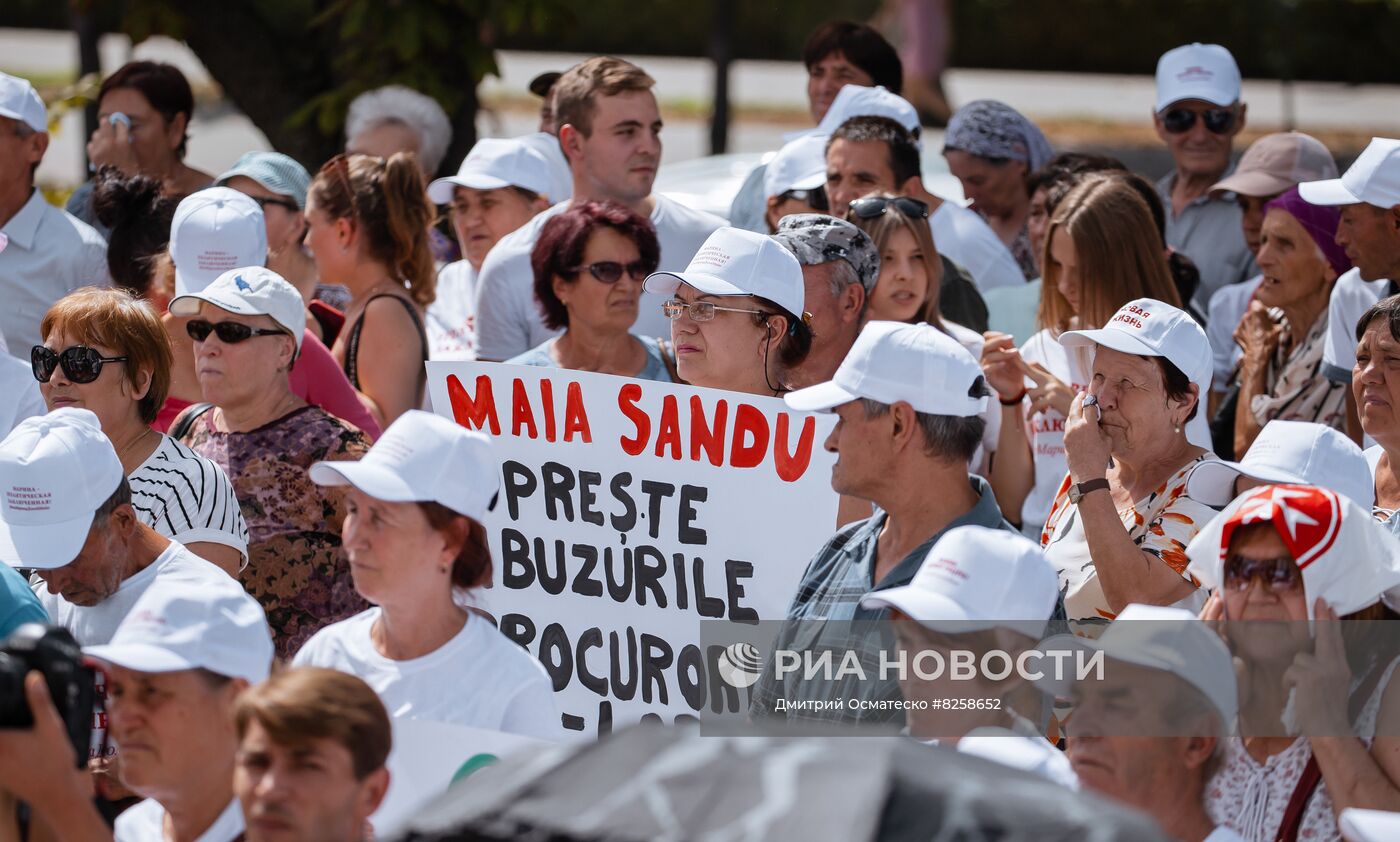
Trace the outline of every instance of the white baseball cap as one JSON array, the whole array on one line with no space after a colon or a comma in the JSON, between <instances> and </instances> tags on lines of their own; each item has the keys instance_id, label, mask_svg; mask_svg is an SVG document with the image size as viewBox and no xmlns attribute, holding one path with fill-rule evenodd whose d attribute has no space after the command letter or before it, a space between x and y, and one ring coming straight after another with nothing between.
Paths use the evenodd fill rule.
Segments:
<instances>
[{"instance_id":1,"label":"white baseball cap","mask_svg":"<svg viewBox=\"0 0 1400 842\"><path fill-rule=\"evenodd\" d=\"M1225 47L1215 44L1202 44L1197 42L1172 49L1161 56L1156 67L1156 104L1154 110L1159 113L1175 103L1187 100L1202 100L1218 106L1229 106L1240 100L1241 75L1235 59Z\"/></svg>"},{"instance_id":2,"label":"white baseball cap","mask_svg":"<svg viewBox=\"0 0 1400 842\"><path fill-rule=\"evenodd\" d=\"M548 176L550 187L546 192L552 202L557 203L569 200L573 192L573 180L572 171L556 136L547 132L535 132L515 138L543 155L549 165Z\"/></svg>"},{"instance_id":3,"label":"white baseball cap","mask_svg":"<svg viewBox=\"0 0 1400 842\"><path fill-rule=\"evenodd\" d=\"M239 315L267 315L292 335L299 353L306 327L305 306L301 293L279 274L261 265L231 269L223 273L200 292L183 294L171 300L168 311L174 316L193 316L199 313L201 301Z\"/></svg>"},{"instance_id":4,"label":"white baseball cap","mask_svg":"<svg viewBox=\"0 0 1400 842\"><path fill-rule=\"evenodd\" d=\"M0 442L0 559L11 567L47 570L63 567L75 560L85 543L96 511L112 496L126 474L96 415L87 409L61 408L48 414L25 419Z\"/></svg>"},{"instance_id":5,"label":"white baseball cap","mask_svg":"<svg viewBox=\"0 0 1400 842\"><path fill-rule=\"evenodd\" d=\"M1099 345L1132 355L1164 357L1199 387L1202 397L1206 394L1210 385L1213 369L1211 347L1204 331L1184 310L1154 299L1142 298L1130 302L1119 309L1102 329L1067 331L1059 337L1060 344L1066 348Z\"/></svg>"},{"instance_id":6,"label":"white baseball cap","mask_svg":"<svg viewBox=\"0 0 1400 842\"><path fill-rule=\"evenodd\" d=\"M436 204L447 204L452 201L454 188L458 186L481 190L490 190L508 187L518 187L546 197L550 196L551 181L548 162L542 153L520 140L486 138L478 141L463 160L456 175L437 179L431 182L427 189L428 198Z\"/></svg>"},{"instance_id":7,"label":"white baseball cap","mask_svg":"<svg viewBox=\"0 0 1400 842\"><path fill-rule=\"evenodd\" d=\"M0 72L0 117L6 117L23 123L36 132L48 132L46 106L30 82L26 79Z\"/></svg>"},{"instance_id":8,"label":"white baseball cap","mask_svg":"<svg viewBox=\"0 0 1400 842\"><path fill-rule=\"evenodd\" d=\"M671 295L684 283L705 294L723 296L759 296L774 302L791 316L800 317L804 314L805 288L801 265L791 251L769 236L731 227L721 227L710 235L682 272L655 272L647 277L643 288L652 294Z\"/></svg>"},{"instance_id":9,"label":"white baseball cap","mask_svg":"<svg viewBox=\"0 0 1400 842\"><path fill-rule=\"evenodd\" d=\"M979 362L956 340L931 325L886 321L873 321L866 324L830 381L788 393L783 397L788 406L798 411L828 411L843 404L863 398L890 404L903 401L920 413L964 417L976 416L985 411L987 398L970 396L974 384L983 376Z\"/></svg>"},{"instance_id":10,"label":"white baseball cap","mask_svg":"<svg viewBox=\"0 0 1400 842\"><path fill-rule=\"evenodd\" d=\"M1004 627L1040 639L1053 612L1059 595L1058 577L1038 545L1015 533L978 526L961 526L948 531L931 547L909 585L869 592L860 600L863 608L894 607L929 629L954 633Z\"/></svg>"},{"instance_id":11,"label":"white baseball cap","mask_svg":"<svg viewBox=\"0 0 1400 842\"><path fill-rule=\"evenodd\" d=\"M875 116L888 118L897 122L917 138L921 130L921 123L917 111L909 101L881 86L869 87L849 84L842 87L815 130L815 134L830 136L846 121L858 117Z\"/></svg>"},{"instance_id":12,"label":"white baseball cap","mask_svg":"<svg viewBox=\"0 0 1400 842\"><path fill-rule=\"evenodd\" d=\"M158 673L202 669L230 678L243 678L253 685L268 678L275 650L262 606L232 577L211 577L198 583L162 579L158 574L149 587L136 601L107 644L85 647L84 653L97 660L139 672Z\"/></svg>"},{"instance_id":13,"label":"white baseball cap","mask_svg":"<svg viewBox=\"0 0 1400 842\"><path fill-rule=\"evenodd\" d=\"M810 190L824 185L826 178L826 166L825 153L828 136L824 134L808 134L786 143L767 164L764 177L764 198L775 197L792 190Z\"/></svg>"},{"instance_id":14,"label":"white baseball cap","mask_svg":"<svg viewBox=\"0 0 1400 842\"><path fill-rule=\"evenodd\" d=\"M1231 653L1217 633L1189 610L1130 603L1096 640L1069 635L1057 635L1042 642L1039 648L1044 651L1102 651L1106 658L1170 673L1186 681L1204 694L1221 715L1224 728L1229 732L1235 725L1238 707L1237 686ZM1035 684L1059 698L1067 698L1075 681L1075 672L1066 668L1056 680L1056 673L1047 669ZM1112 670L1112 664L1105 664L1105 674Z\"/></svg>"},{"instance_id":15,"label":"white baseball cap","mask_svg":"<svg viewBox=\"0 0 1400 842\"><path fill-rule=\"evenodd\" d=\"M1400 204L1400 140L1375 137L1340 178L1299 183L1298 187L1301 198L1312 204L1333 206L1365 203L1380 208L1390 208Z\"/></svg>"},{"instance_id":16,"label":"white baseball cap","mask_svg":"<svg viewBox=\"0 0 1400 842\"><path fill-rule=\"evenodd\" d=\"M388 502L436 502L464 516L480 522L491 507L499 487L499 462L491 439L480 432L469 430L443 417L419 410L410 410L395 420L360 461L320 461L310 467L309 476L315 483L325 486L352 485L369 496Z\"/></svg>"},{"instance_id":17,"label":"white baseball cap","mask_svg":"<svg viewBox=\"0 0 1400 842\"><path fill-rule=\"evenodd\" d=\"M1214 508L1224 507L1235 497L1234 482L1241 476L1269 483L1316 485L1332 489L1368 509L1374 504L1374 481L1364 453L1350 438L1324 424L1283 420L1273 420L1264 426L1241 461L1206 460L1198 465L1188 477L1187 493L1192 499Z\"/></svg>"},{"instance_id":18,"label":"white baseball cap","mask_svg":"<svg viewBox=\"0 0 1400 842\"><path fill-rule=\"evenodd\" d=\"M200 292L226 271L241 267L266 265L268 246L262 209L247 195L226 187L211 187L193 193L181 200L173 216L169 246L170 254L175 267L177 296Z\"/></svg>"}]
</instances>

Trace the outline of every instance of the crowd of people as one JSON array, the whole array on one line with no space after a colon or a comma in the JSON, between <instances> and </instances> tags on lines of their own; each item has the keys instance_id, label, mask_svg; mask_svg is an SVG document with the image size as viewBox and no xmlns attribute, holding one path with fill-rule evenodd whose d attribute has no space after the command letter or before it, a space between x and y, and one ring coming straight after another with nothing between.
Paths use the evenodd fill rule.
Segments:
<instances>
[{"instance_id":1,"label":"crowd of people","mask_svg":"<svg viewBox=\"0 0 1400 842\"><path fill-rule=\"evenodd\" d=\"M1335 636L1400 615L1400 343L1400 140L1376 138L1342 175L1325 145L1301 132L1267 133L1233 157L1247 114L1235 59L1220 45L1187 44L1160 56L1150 114L1174 167L1154 183L1109 157L1056 150L1033 121L1003 101L977 100L954 111L941 150L969 202L935 195L922 177L923 132L893 48L868 26L835 21L817 28L804 53L813 128L790 140L744 181L727 221L654 192L663 125L652 78L635 63L597 56L531 84L543 101L539 133L477 142L455 173L438 179L452 124L433 99L396 85L365 93L349 107L345 150L312 172L279 152L249 152L217 177L184 164L194 95L176 67L136 60L102 81L88 153L97 171L60 210L33 183L48 144L47 108L28 80L0 73L0 363L0 637L32 622L62 627L101 668L90 756L72 748L45 681L32 672L23 688L35 727L0 731L0 840L22 821L30 838L148 840L361 839L386 792L393 721L412 718L554 740L564 736L546 669L470 606L494 566L484 519L498 488L499 456L491 438L431 413L426 361L473 360L594 372L782 399L792 411L831 413L838 524L808 524L830 539L804 569L781 632L788 648L846 650L884 623L901 649L1027 649L1050 631L1123 667L1102 683L856 681L836 692L869 703L830 710L831 684L766 673L752 692L751 719L904 726L903 735L1014 766L1140 809L1183 841L1338 839L1344 809L1400 812L1400 644L1381 639L1370 659L1350 659ZM928 718L891 703L948 696L1006 698L1007 707ZM1223 621L1312 621L1314 638L1231 636Z\"/></svg>"}]
</instances>

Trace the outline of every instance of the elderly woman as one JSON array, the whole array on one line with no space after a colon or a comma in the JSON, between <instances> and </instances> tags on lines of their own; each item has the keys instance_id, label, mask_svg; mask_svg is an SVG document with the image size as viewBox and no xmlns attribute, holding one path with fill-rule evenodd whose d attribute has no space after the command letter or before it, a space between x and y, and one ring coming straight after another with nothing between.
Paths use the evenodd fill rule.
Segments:
<instances>
[{"instance_id":1,"label":"elderly woman","mask_svg":"<svg viewBox=\"0 0 1400 842\"><path fill-rule=\"evenodd\" d=\"M1066 331L1058 340L1065 349L1085 348L1093 352L1088 387L1071 402L1063 436L1068 470L1054 499L1040 539L1047 556L1059 573L1071 629L1093 637L1127 604L1170 605L1197 598L1197 587L1185 574L1187 545L1216 512L1187 494L1187 479L1193 467L1214 455L1189 441L1183 428L1200 410L1201 382L1207 382L1213 358L1203 329L1177 307L1146 298L1127 303L1099 330Z\"/></svg>"},{"instance_id":2,"label":"elderly woman","mask_svg":"<svg viewBox=\"0 0 1400 842\"><path fill-rule=\"evenodd\" d=\"M958 109L948 123L943 152L952 173L962 183L964 194L1011 251L1027 280L1031 280L1039 275L1027 228L1031 199L1026 187L1028 177L1051 159L1053 152L1046 138L1037 126L1009 105L995 100L976 100Z\"/></svg>"},{"instance_id":3,"label":"elderly woman","mask_svg":"<svg viewBox=\"0 0 1400 842\"><path fill-rule=\"evenodd\" d=\"M650 293L674 296L662 306L669 320L679 379L689 384L776 397L790 390L784 374L801 363L810 351L813 339L804 308L805 288L801 267L793 253L772 238L727 226L711 234L684 272L658 272L647 277L643 288Z\"/></svg>"},{"instance_id":4,"label":"elderly woman","mask_svg":"<svg viewBox=\"0 0 1400 842\"><path fill-rule=\"evenodd\" d=\"M650 221L623 206L609 202L585 202L551 218L542 229L531 256L536 296L548 327L565 331L508 363L592 371L651 380L672 381L675 359L667 342L657 338L640 338L629 332L636 319L643 280L658 267L659 243Z\"/></svg>"},{"instance_id":5,"label":"elderly woman","mask_svg":"<svg viewBox=\"0 0 1400 842\"><path fill-rule=\"evenodd\" d=\"M318 487L305 478L305 468L319 460L359 458L371 444L364 433L301 399L291 388L288 374L302 343L304 306L297 290L270 269L254 267L229 271L200 293L178 297L171 302L172 313L192 317L185 326L193 339L196 367L207 405L191 408L181 420L187 445L220 465L232 480L235 493L249 523L249 563L240 576L245 587L265 608L280 658L287 658L319 628L363 610L365 604L352 589L341 548L340 525L345 495Z\"/></svg>"},{"instance_id":6,"label":"elderly woman","mask_svg":"<svg viewBox=\"0 0 1400 842\"><path fill-rule=\"evenodd\" d=\"M83 288L57 301L45 315L40 328L45 343L31 350L32 371L49 410L70 406L94 411L118 455L131 487L133 506L140 521L237 577L248 550L248 529L224 469L151 426L170 385L171 352L164 328L149 307L126 290Z\"/></svg>"},{"instance_id":7,"label":"elderly woman","mask_svg":"<svg viewBox=\"0 0 1400 842\"><path fill-rule=\"evenodd\" d=\"M1305 203L1295 187L1267 202L1256 259L1264 277L1234 335L1244 353L1236 375L1239 391L1235 421L1235 453L1245 453L1265 423L1275 419L1317 422L1346 432L1346 387L1319 375L1328 325L1328 304L1333 284L1351 266L1345 252L1334 240L1339 220L1337 208Z\"/></svg>"},{"instance_id":8,"label":"elderly woman","mask_svg":"<svg viewBox=\"0 0 1400 842\"><path fill-rule=\"evenodd\" d=\"M1400 406L1400 378L1393 361L1400 358L1400 296L1390 296L1373 305L1358 321L1356 328L1358 343L1351 387L1363 430L1376 444L1364 452L1372 473L1375 492L1374 515L1394 534L1400 537L1400 414L1395 409Z\"/></svg>"},{"instance_id":9,"label":"elderly woman","mask_svg":"<svg viewBox=\"0 0 1400 842\"><path fill-rule=\"evenodd\" d=\"M1189 547L1189 573L1216 591L1202 613L1202 620L1229 620L1218 627L1236 658L1241 700L1237 736L1227 739L1224 765L1207 786L1206 805L1211 817L1251 842L1281 839L1339 840L1338 816L1346 808L1400 811L1400 736L1396 736L1400 689L1391 679L1400 660L1400 649L1387 631L1399 617L1381 599L1400 583L1400 543L1370 518L1365 508L1327 488L1301 485L1270 485L1251 490L1231 504Z\"/></svg>"},{"instance_id":10,"label":"elderly woman","mask_svg":"<svg viewBox=\"0 0 1400 842\"><path fill-rule=\"evenodd\" d=\"M429 413L411 410L394 423L370 452L357 462L320 462L310 468L311 480L326 487L348 487L344 534L355 590L376 607L320 631L296 655L294 665L333 668L358 676L377 691L391 715L553 739L562 733L552 685L541 664L468 605L475 590L490 584L492 564L483 518L497 492L499 467L489 438Z\"/></svg>"}]
</instances>

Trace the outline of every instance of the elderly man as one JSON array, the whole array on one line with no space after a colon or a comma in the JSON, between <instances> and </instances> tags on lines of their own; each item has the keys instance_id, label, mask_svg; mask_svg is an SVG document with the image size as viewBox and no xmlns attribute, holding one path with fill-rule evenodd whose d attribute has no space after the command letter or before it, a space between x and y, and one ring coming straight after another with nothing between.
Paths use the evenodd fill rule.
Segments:
<instances>
[{"instance_id":1,"label":"elderly man","mask_svg":"<svg viewBox=\"0 0 1400 842\"><path fill-rule=\"evenodd\" d=\"M1175 167L1155 185L1168 212L1166 244L1194 260L1202 278L1192 301L1198 310L1205 310L1213 293L1226 285L1241 282L1257 274L1257 267L1242 235L1240 207L1222 195L1213 195L1211 189L1229 170L1233 138L1245 127L1246 107L1240 100L1241 74L1231 54L1221 45L1193 43L1168 51L1159 60L1156 72L1156 102L1153 113L1154 125L1159 138L1168 146Z\"/></svg>"},{"instance_id":2,"label":"elderly man","mask_svg":"<svg viewBox=\"0 0 1400 842\"><path fill-rule=\"evenodd\" d=\"M1082 787L1150 814L1171 838L1192 842L1241 842L1241 836L1209 819L1204 802L1205 786L1225 756L1223 739L1237 718L1237 691L1231 654L1214 630L1185 610L1135 604L1127 607L1097 641L1064 635L1040 644L1043 651L1085 650L1105 655L1103 672L1075 681L1075 671L1067 668L1059 682L1047 671L1042 687L1057 697L1070 699L1075 709L1067 724L1067 756Z\"/></svg>"},{"instance_id":3,"label":"elderly man","mask_svg":"<svg viewBox=\"0 0 1400 842\"><path fill-rule=\"evenodd\" d=\"M105 240L96 230L66 212L50 205L35 187L34 174L49 145L46 107L28 80L0 73L0 302L0 331L11 354L27 361L30 348L43 342L38 330L43 316L53 303L78 287L109 284Z\"/></svg>"},{"instance_id":4,"label":"elderly man","mask_svg":"<svg viewBox=\"0 0 1400 842\"><path fill-rule=\"evenodd\" d=\"M874 658L869 647L881 641L863 625L889 618L887 609L862 607L862 598L910 583L933 544L947 530L967 524L1015 532L1003 518L987 481L966 471L984 430L983 412L988 391L977 361L957 342L932 326L874 321L865 327L831 381L785 395L789 407L802 411L834 411L839 420L824 445L838 456L831 482L836 492L870 501L877 507L875 515L843 527L810 562L789 612L781 643L793 649L793 634L802 636L801 647L813 651L859 649ZM799 672L780 680L767 670L754 693L751 711L755 719L786 715L791 718L869 722L899 721L900 711L888 705L902 698L898 681L871 679L850 684L803 680ZM862 704L831 710L790 703L828 701L858 699Z\"/></svg>"},{"instance_id":5,"label":"elderly man","mask_svg":"<svg viewBox=\"0 0 1400 842\"><path fill-rule=\"evenodd\" d=\"M812 348L803 363L790 373L790 381L798 387L824 382L832 377L854 343L864 320L865 304L879 277L879 257L869 236L850 222L821 214L788 215L780 221L775 238L795 254L802 267L805 291L805 308L811 317L810 327L814 336Z\"/></svg>"}]
</instances>

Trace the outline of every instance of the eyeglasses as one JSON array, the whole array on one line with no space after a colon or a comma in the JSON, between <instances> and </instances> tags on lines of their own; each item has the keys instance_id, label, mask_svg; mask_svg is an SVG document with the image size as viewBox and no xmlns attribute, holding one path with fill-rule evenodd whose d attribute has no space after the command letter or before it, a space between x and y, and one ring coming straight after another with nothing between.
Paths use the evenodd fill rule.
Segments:
<instances>
[{"instance_id":1,"label":"eyeglasses","mask_svg":"<svg viewBox=\"0 0 1400 842\"><path fill-rule=\"evenodd\" d=\"M103 357L98 350L85 346L72 346L58 353L42 345L36 345L31 348L31 366L33 375L38 382L43 383L49 382L56 368L61 366L65 377L72 382L78 384L86 384L95 381L100 374L103 364L127 361L128 356Z\"/></svg>"},{"instance_id":2,"label":"eyeglasses","mask_svg":"<svg viewBox=\"0 0 1400 842\"><path fill-rule=\"evenodd\" d=\"M1292 591L1302 586L1301 574L1291 557L1282 557L1269 559L1255 559L1232 555L1226 559L1224 571L1225 587L1230 590L1247 591L1255 578L1262 578L1265 587L1275 592Z\"/></svg>"},{"instance_id":3,"label":"eyeglasses","mask_svg":"<svg viewBox=\"0 0 1400 842\"><path fill-rule=\"evenodd\" d=\"M652 269L644 262L639 260L625 264L615 261L601 261L568 270L574 275L586 271L599 281L606 284L612 284L619 281L624 271L634 280L642 282Z\"/></svg>"},{"instance_id":4,"label":"eyeglasses","mask_svg":"<svg viewBox=\"0 0 1400 842\"><path fill-rule=\"evenodd\" d=\"M283 336L290 335L286 330L254 328L242 323L227 321L212 323L206 320L196 319L187 323L186 332L195 341L204 342L213 332L223 344L238 344L256 336L278 335Z\"/></svg>"},{"instance_id":5,"label":"eyeglasses","mask_svg":"<svg viewBox=\"0 0 1400 842\"><path fill-rule=\"evenodd\" d=\"M922 201L906 197L889 198L885 197L869 197L850 201L850 210L860 219L871 219L881 216L892 206L904 216L912 218L927 218L929 214L928 205Z\"/></svg>"},{"instance_id":6,"label":"eyeglasses","mask_svg":"<svg viewBox=\"0 0 1400 842\"><path fill-rule=\"evenodd\" d=\"M291 213L298 213L302 210L293 199L278 197L268 197L248 196L265 211L267 205L272 205L282 207Z\"/></svg>"},{"instance_id":7,"label":"eyeglasses","mask_svg":"<svg viewBox=\"0 0 1400 842\"><path fill-rule=\"evenodd\" d=\"M1217 108L1198 113L1208 131L1218 135L1228 134L1234 127L1237 119L1236 110L1232 108ZM1198 112L1183 108L1172 108L1161 115L1163 127L1168 133L1179 134L1191 130L1196 123Z\"/></svg>"},{"instance_id":8,"label":"eyeglasses","mask_svg":"<svg viewBox=\"0 0 1400 842\"><path fill-rule=\"evenodd\" d=\"M735 308L719 306L709 301L698 301L687 303L674 298L662 303L662 310L667 319L675 322L685 313L693 322L706 322L714 319L717 311L756 314L767 316L772 316L776 314L764 310Z\"/></svg>"},{"instance_id":9,"label":"eyeglasses","mask_svg":"<svg viewBox=\"0 0 1400 842\"><path fill-rule=\"evenodd\" d=\"M816 210L824 212L829 210L829 203L825 188L820 186L816 188L804 190L800 189L788 190L777 196L781 201L793 200L805 203Z\"/></svg>"}]
</instances>

